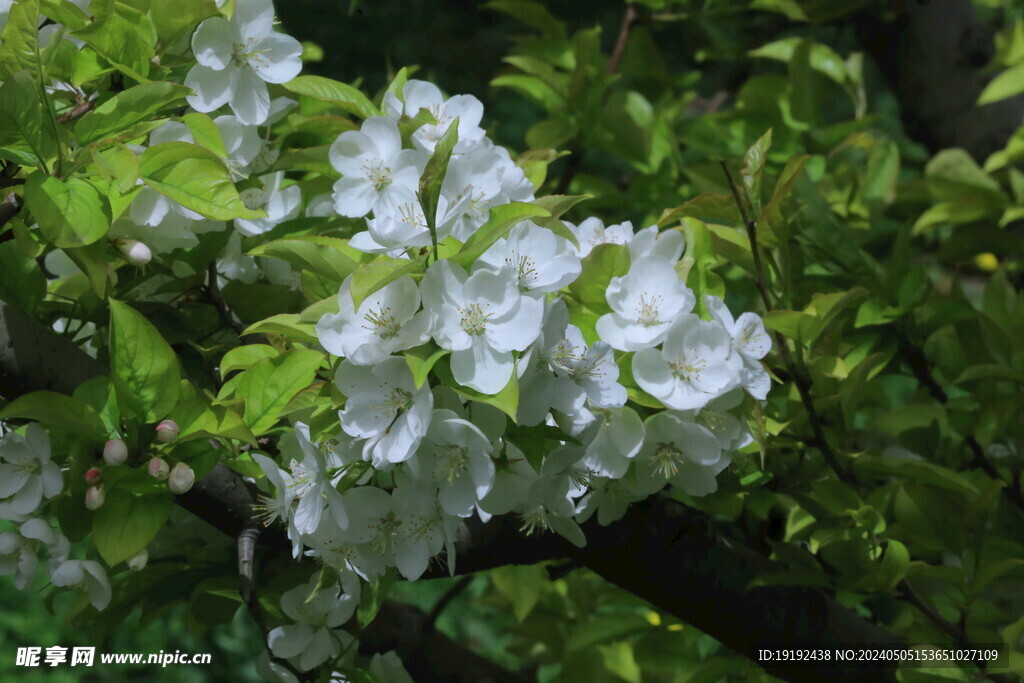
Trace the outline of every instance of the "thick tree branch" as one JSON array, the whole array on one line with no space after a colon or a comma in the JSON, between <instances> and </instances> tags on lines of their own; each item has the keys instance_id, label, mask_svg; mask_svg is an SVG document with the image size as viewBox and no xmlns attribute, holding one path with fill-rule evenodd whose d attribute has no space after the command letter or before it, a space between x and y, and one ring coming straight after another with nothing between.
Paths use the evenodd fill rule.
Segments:
<instances>
[{"instance_id":1,"label":"thick tree branch","mask_svg":"<svg viewBox=\"0 0 1024 683\"><path fill-rule=\"evenodd\" d=\"M81 383L106 372L102 365L83 351L74 343L37 322L7 303L0 301L0 396L9 400L31 391L44 389L69 394Z\"/></svg>"},{"instance_id":2,"label":"thick tree branch","mask_svg":"<svg viewBox=\"0 0 1024 683\"><path fill-rule=\"evenodd\" d=\"M982 23L971 0L904 0L893 5L901 9L899 21L888 25L866 15L862 17L860 34L898 96L907 133L933 150L957 147L964 148L979 161L1003 147L1024 120L1024 96L1017 96L979 107L975 105L981 92L998 72L986 68L995 51L992 29Z\"/></svg>"},{"instance_id":3,"label":"thick tree branch","mask_svg":"<svg viewBox=\"0 0 1024 683\"><path fill-rule=\"evenodd\" d=\"M571 558L612 582L689 623L746 655L759 643L830 643L848 645L896 641L891 634L863 619L817 589L795 586L747 587L758 574L775 566L766 558L723 536L707 515L662 497L633 506L622 520L603 528L593 520L584 525L588 546L580 550L551 533L527 538L519 532L517 520L505 516L485 525L475 520L464 526L457 541L457 572L463 574L507 564L526 564L544 560ZM103 367L64 339L7 307L0 308L0 335L13 328L17 344L0 343L0 363L9 386L51 389L70 393L79 382L101 373ZM252 523L255 497L238 474L221 464L199 481L188 494L178 497L179 504L236 539ZM494 667L467 649L455 656L450 642L436 632L424 638L418 630L419 641L404 641L401 647L413 652L432 667ZM769 670L787 680L877 681L890 679L892 671L861 668L854 670L832 669ZM272 527L262 533L259 541L275 555L291 557L291 544L279 529ZM63 344L61 352L30 353L49 344ZM487 680L486 675L467 674L463 680ZM25 364L27 353L35 364Z\"/></svg>"}]
</instances>

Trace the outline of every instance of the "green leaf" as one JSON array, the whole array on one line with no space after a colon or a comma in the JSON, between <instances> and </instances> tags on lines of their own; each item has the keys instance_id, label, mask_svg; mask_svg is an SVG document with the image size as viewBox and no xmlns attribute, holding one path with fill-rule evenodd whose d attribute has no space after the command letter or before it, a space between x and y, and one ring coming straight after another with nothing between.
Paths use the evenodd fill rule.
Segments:
<instances>
[{"instance_id":1,"label":"green leaf","mask_svg":"<svg viewBox=\"0 0 1024 683\"><path fill-rule=\"evenodd\" d=\"M467 240L458 254L450 259L465 268L470 267L474 261L499 239L506 237L513 227L524 220L549 216L550 212L539 206L518 202L513 202L491 208L488 220Z\"/></svg>"},{"instance_id":2,"label":"green leaf","mask_svg":"<svg viewBox=\"0 0 1024 683\"><path fill-rule=\"evenodd\" d=\"M898 145L890 139L880 140L871 152L864 177L863 198L869 207L880 207L890 203L896 198L896 188L900 167L900 155Z\"/></svg>"},{"instance_id":3,"label":"green leaf","mask_svg":"<svg viewBox=\"0 0 1024 683\"><path fill-rule=\"evenodd\" d=\"M320 76L310 75L303 75L283 85L288 90L297 94L306 96L333 104L364 119L381 115L381 111L360 91L353 86Z\"/></svg>"},{"instance_id":4,"label":"green leaf","mask_svg":"<svg viewBox=\"0 0 1024 683\"><path fill-rule=\"evenodd\" d=\"M562 94L540 78L534 76L522 74L507 74L492 79L490 85L497 88L502 87L510 88L520 93L549 112L554 112L565 105L565 99Z\"/></svg>"},{"instance_id":5,"label":"green leaf","mask_svg":"<svg viewBox=\"0 0 1024 683\"><path fill-rule=\"evenodd\" d=\"M1009 98L1024 92L1024 64L1018 64L1002 72L987 85L978 98L977 105L980 106Z\"/></svg>"},{"instance_id":6,"label":"green leaf","mask_svg":"<svg viewBox=\"0 0 1024 683\"><path fill-rule=\"evenodd\" d=\"M498 591L507 599L512 602L513 614L518 622L522 623L533 610L543 593L551 584L546 571L544 567L539 565L508 565L493 569L488 574Z\"/></svg>"},{"instance_id":7,"label":"green leaf","mask_svg":"<svg viewBox=\"0 0 1024 683\"><path fill-rule=\"evenodd\" d=\"M770 129L750 147L745 154L740 173L749 199L756 213L761 212L761 180L767 160L767 155L772 143L772 129Z\"/></svg>"},{"instance_id":8,"label":"green leaf","mask_svg":"<svg viewBox=\"0 0 1024 683\"><path fill-rule=\"evenodd\" d=\"M65 253L86 276L93 292L99 299L107 298L111 284L111 275L115 267L111 265L112 257L111 250L106 243L98 241L83 247L65 249Z\"/></svg>"},{"instance_id":9,"label":"green leaf","mask_svg":"<svg viewBox=\"0 0 1024 683\"><path fill-rule=\"evenodd\" d=\"M247 253L252 256L264 256L277 258L285 261L298 268L312 272L340 285L343 280L355 271L365 261L366 255L349 246L348 240L319 235L284 238L260 245Z\"/></svg>"},{"instance_id":10,"label":"green leaf","mask_svg":"<svg viewBox=\"0 0 1024 683\"><path fill-rule=\"evenodd\" d=\"M41 105L39 91L34 78L28 71L19 71L6 81L0 89L0 157L22 165L33 167L44 163L55 154L55 142L42 131L43 110Z\"/></svg>"},{"instance_id":11,"label":"green leaf","mask_svg":"<svg viewBox=\"0 0 1024 683\"><path fill-rule=\"evenodd\" d=\"M103 178L114 185L121 194L127 193L135 187L139 176L140 166L138 158L129 148L119 143L101 151L95 147L90 148L92 160Z\"/></svg>"},{"instance_id":12,"label":"green leaf","mask_svg":"<svg viewBox=\"0 0 1024 683\"><path fill-rule=\"evenodd\" d=\"M1002 207L993 203L991 198L982 194L976 195L964 195L951 200L939 203L931 207L922 214L914 224L912 228L912 235L918 235L931 231L940 226L951 225L955 226L968 224L994 217L1001 212Z\"/></svg>"},{"instance_id":13,"label":"green leaf","mask_svg":"<svg viewBox=\"0 0 1024 683\"><path fill-rule=\"evenodd\" d=\"M164 418L178 401L180 375L177 356L153 325L141 314L122 302L110 298L111 321L110 334L110 357L113 383L123 407L146 423L156 422Z\"/></svg>"},{"instance_id":14,"label":"green leaf","mask_svg":"<svg viewBox=\"0 0 1024 683\"><path fill-rule=\"evenodd\" d=\"M82 117L75 126L75 134L79 144L84 145L111 137L133 126L151 120L157 112L184 101L185 97L191 92L189 88L172 82L156 81L138 85L120 92Z\"/></svg>"},{"instance_id":15,"label":"green leaf","mask_svg":"<svg viewBox=\"0 0 1024 683\"><path fill-rule=\"evenodd\" d=\"M679 221L686 217L695 218L706 223L715 223L730 226L740 225L742 221L734 199L731 195L727 195L707 192L699 195L692 199L673 209L664 209L657 221L657 225L666 226Z\"/></svg>"},{"instance_id":16,"label":"green leaf","mask_svg":"<svg viewBox=\"0 0 1024 683\"><path fill-rule=\"evenodd\" d=\"M89 406L66 395L50 391L37 391L22 396L9 403L0 413L0 420L18 418L35 420L45 425L91 441L104 441L107 437L107 431L97 413Z\"/></svg>"},{"instance_id":17,"label":"green leaf","mask_svg":"<svg viewBox=\"0 0 1024 683\"><path fill-rule=\"evenodd\" d=\"M255 323L243 331L243 336L254 334L275 334L280 335L290 340L305 343L314 344L318 343L315 327L315 322L307 322L300 320L300 314L278 314Z\"/></svg>"},{"instance_id":18,"label":"green leaf","mask_svg":"<svg viewBox=\"0 0 1024 683\"><path fill-rule=\"evenodd\" d=\"M426 380L429 373L438 360L449 354L451 352L441 348L432 343L428 343L402 352L413 375L415 385L417 389L421 388Z\"/></svg>"},{"instance_id":19,"label":"green leaf","mask_svg":"<svg viewBox=\"0 0 1024 683\"><path fill-rule=\"evenodd\" d=\"M751 56L771 59L787 63L792 61L801 43L807 43L809 52L809 61L811 68L823 74L838 84L843 85L848 77L847 70L841 57L831 48L823 44L796 37L784 39L770 43L747 53Z\"/></svg>"},{"instance_id":20,"label":"green leaf","mask_svg":"<svg viewBox=\"0 0 1024 683\"><path fill-rule=\"evenodd\" d=\"M83 246L96 241L106 234L111 224L111 218L99 192L88 182L80 178L72 177L65 181L36 171L27 178L24 196L25 202L47 240L62 248Z\"/></svg>"},{"instance_id":21,"label":"green leaf","mask_svg":"<svg viewBox=\"0 0 1024 683\"><path fill-rule=\"evenodd\" d=\"M264 344L250 344L233 348L224 355L219 366L220 374L222 379L226 378L231 372L247 369L261 360L279 355L279 351L270 345Z\"/></svg>"},{"instance_id":22,"label":"green leaf","mask_svg":"<svg viewBox=\"0 0 1024 683\"><path fill-rule=\"evenodd\" d=\"M38 266L35 260L25 253L15 240L0 243L0 300L12 305L29 314L35 314L46 295L46 278Z\"/></svg>"},{"instance_id":23,"label":"green leaf","mask_svg":"<svg viewBox=\"0 0 1024 683\"><path fill-rule=\"evenodd\" d=\"M225 165L214 153L198 145L182 142L167 142L149 148L142 154L140 170L142 179L148 186L184 206L214 220L248 219L264 217L266 212L247 209L242 202Z\"/></svg>"},{"instance_id":24,"label":"green leaf","mask_svg":"<svg viewBox=\"0 0 1024 683\"><path fill-rule=\"evenodd\" d=\"M153 23L158 35L165 45L171 46L191 32L192 28L204 19L217 14L218 10L214 0L176 0L172 2L154 2L150 4L150 13Z\"/></svg>"},{"instance_id":25,"label":"green leaf","mask_svg":"<svg viewBox=\"0 0 1024 683\"><path fill-rule=\"evenodd\" d=\"M505 388L495 395L483 394L460 384L454 379L449 366L447 360L442 358L435 362L433 368L436 375L444 384L466 399L494 406L509 416L511 420L515 421L519 400L519 387L518 378L514 370Z\"/></svg>"},{"instance_id":26,"label":"green leaf","mask_svg":"<svg viewBox=\"0 0 1024 683\"><path fill-rule=\"evenodd\" d=\"M916 481L967 495L972 498L978 495L978 489L963 475L949 469L924 460L883 456L862 456L853 460L853 468L858 477L885 476Z\"/></svg>"},{"instance_id":27,"label":"green leaf","mask_svg":"<svg viewBox=\"0 0 1024 683\"><path fill-rule=\"evenodd\" d=\"M808 18L797 0L754 0L749 7L754 10L761 10L773 12L783 15L792 20L799 21L808 21Z\"/></svg>"},{"instance_id":28,"label":"green leaf","mask_svg":"<svg viewBox=\"0 0 1024 683\"><path fill-rule=\"evenodd\" d=\"M79 30L73 31L71 35L80 39L92 48L115 68L131 78L142 83L147 82L151 58L155 57L154 44L145 30L144 22L136 15L130 19L120 14L112 14L99 19Z\"/></svg>"},{"instance_id":29,"label":"green leaf","mask_svg":"<svg viewBox=\"0 0 1024 683\"><path fill-rule=\"evenodd\" d=\"M483 5L484 8L505 13L539 31L547 37L556 41L564 41L567 37L565 24L556 18L547 8L544 3L527 0L492 0Z\"/></svg>"},{"instance_id":30,"label":"green leaf","mask_svg":"<svg viewBox=\"0 0 1024 683\"><path fill-rule=\"evenodd\" d=\"M357 610L357 620L360 629L366 628L374 619L386 600L397 578L397 572L388 569L382 576L363 585L359 604Z\"/></svg>"},{"instance_id":31,"label":"green leaf","mask_svg":"<svg viewBox=\"0 0 1024 683\"><path fill-rule=\"evenodd\" d=\"M539 198L531 203L549 212L549 216L536 217L533 222L542 227L547 227L568 240L577 247L579 246L577 238L559 219L570 209L581 202L593 198L593 195L585 194L581 195L552 195Z\"/></svg>"},{"instance_id":32,"label":"green leaf","mask_svg":"<svg viewBox=\"0 0 1024 683\"><path fill-rule=\"evenodd\" d=\"M881 591L890 591L905 577L910 563L910 554L905 545L896 539L886 539L885 544L885 550L879 567L871 578Z\"/></svg>"},{"instance_id":33,"label":"green leaf","mask_svg":"<svg viewBox=\"0 0 1024 683\"><path fill-rule=\"evenodd\" d=\"M394 259L384 255L380 255L369 263L360 265L352 274L350 289L354 307L356 311L365 298L392 282L404 276L423 271L425 262L426 254L412 260L402 259Z\"/></svg>"},{"instance_id":34,"label":"green leaf","mask_svg":"<svg viewBox=\"0 0 1024 683\"><path fill-rule=\"evenodd\" d=\"M65 27L69 30L76 30L82 28L88 24L90 20L90 16L73 3L62 0L41 0L40 5L40 10L42 14Z\"/></svg>"},{"instance_id":35,"label":"green leaf","mask_svg":"<svg viewBox=\"0 0 1024 683\"><path fill-rule=\"evenodd\" d=\"M173 504L174 496L169 493L136 494L122 487L115 487L106 493L105 504L96 511L92 528L93 542L104 561L111 567L129 558L146 547L154 538L167 521Z\"/></svg>"},{"instance_id":36,"label":"green leaf","mask_svg":"<svg viewBox=\"0 0 1024 683\"><path fill-rule=\"evenodd\" d=\"M243 420L235 411L225 405L212 405L208 399L199 395L187 380L181 380L180 385L180 399L170 415L181 429L177 443L203 437L222 437L247 443L256 447L256 439Z\"/></svg>"},{"instance_id":37,"label":"green leaf","mask_svg":"<svg viewBox=\"0 0 1024 683\"><path fill-rule=\"evenodd\" d=\"M227 160L227 153L222 136L213 119L205 114L192 112L185 114L182 118L183 123L188 127L195 143L211 151L223 160Z\"/></svg>"},{"instance_id":38,"label":"green leaf","mask_svg":"<svg viewBox=\"0 0 1024 683\"><path fill-rule=\"evenodd\" d=\"M632 643L624 640L604 645L598 646L606 669L629 683L642 683L642 672L635 659Z\"/></svg>"},{"instance_id":39,"label":"green leaf","mask_svg":"<svg viewBox=\"0 0 1024 683\"><path fill-rule=\"evenodd\" d=\"M73 394L75 400L85 404L93 409L99 417L109 438L120 433L121 425L121 415L117 405L116 391L108 375L104 375L85 381L76 387Z\"/></svg>"},{"instance_id":40,"label":"green leaf","mask_svg":"<svg viewBox=\"0 0 1024 683\"><path fill-rule=\"evenodd\" d=\"M570 652L583 649L590 646L619 640L643 631L654 628L646 618L635 614L617 614L619 615L593 616L574 630L566 643L566 650Z\"/></svg>"},{"instance_id":41,"label":"green leaf","mask_svg":"<svg viewBox=\"0 0 1024 683\"><path fill-rule=\"evenodd\" d=\"M435 244L437 239L436 233L437 223L437 209L442 186L453 150L458 141L459 118L457 116L450 124L447 130L437 142L433 153L427 163L423 173L420 178L419 193L420 202L430 231Z\"/></svg>"},{"instance_id":42,"label":"green leaf","mask_svg":"<svg viewBox=\"0 0 1024 683\"><path fill-rule=\"evenodd\" d=\"M261 360L237 377L236 396L245 400L244 420L255 435L263 434L275 424L281 411L297 393L311 384L324 358L322 353L306 349L294 349L278 356Z\"/></svg>"},{"instance_id":43,"label":"green leaf","mask_svg":"<svg viewBox=\"0 0 1024 683\"><path fill-rule=\"evenodd\" d=\"M569 285L570 292L581 303L597 312L606 312L610 310L606 300L606 291L612 278L624 276L628 273L631 261L628 247L624 245L608 244L599 244L582 260L582 274Z\"/></svg>"},{"instance_id":44,"label":"green leaf","mask_svg":"<svg viewBox=\"0 0 1024 683\"><path fill-rule=\"evenodd\" d=\"M6 81L19 71L28 69L35 73L38 65L38 27L40 22L39 11L39 4L37 0L23 0L10 7L6 23L0 35L0 80Z\"/></svg>"}]
</instances>

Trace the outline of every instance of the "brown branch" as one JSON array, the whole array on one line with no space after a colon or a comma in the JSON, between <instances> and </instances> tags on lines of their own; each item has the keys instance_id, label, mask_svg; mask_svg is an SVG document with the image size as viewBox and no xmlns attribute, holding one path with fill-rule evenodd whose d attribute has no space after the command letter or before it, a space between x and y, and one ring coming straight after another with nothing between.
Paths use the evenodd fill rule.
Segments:
<instances>
[{"instance_id":1,"label":"brown branch","mask_svg":"<svg viewBox=\"0 0 1024 683\"><path fill-rule=\"evenodd\" d=\"M26 180L25 178L21 178L5 177L0 176L0 188L3 188L21 185L25 184Z\"/></svg>"},{"instance_id":2,"label":"brown branch","mask_svg":"<svg viewBox=\"0 0 1024 683\"><path fill-rule=\"evenodd\" d=\"M918 383L925 388L936 401L945 406L949 400L947 393L934 377L930 370L929 363L923 351L909 341L902 333L900 339L900 357L910 369ZM980 468L991 478L1004 484L1002 491L1012 504L1024 512L1024 499L1018 486L1012 479L1009 483L999 472L985 453L983 448L972 433L964 437L964 441L973 456L968 466Z\"/></svg>"},{"instance_id":3,"label":"brown branch","mask_svg":"<svg viewBox=\"0 0 1024 683\"><path fill-rule=\"evenodd\" d=\"M224 299L219 287L218 280L218 273L216 267L216 261L215 259L210 262L207 271L207 284L206 289L210 302L214 305L223 321L231 327L241 337L245 329L244 325L237 319Z\"/></svg>"},{"instance_id":4,"label":"brown branch","mask_svg":"<svg viewBox=\"0 0 1024 683\"><path fill-rule=\"evenodd\" d=\"M13 218L18 214L23 206L23 201L21 197L12 192L7 195L0 204L0 228L2 228ZM5 241L13 236L13 230L0 237L0 241Z\"/></svg>"},{"instance_id":5,"label":"brown branch","mask_svg":"<svg viewBox=\"0 0 1024 683\"><path fill-rule=\"evenodd\" d=\"M32 319L16 308L0 300L0 396L10 400L31 391L45 389L70 395L79 384L105 373L106 368L68 339Z\"/></svg>"},{"instance_id":6,"label":"brown branch","mask_svg":"<svg viewBox=\"0 0 1024 683\"><path fill-rule=\"evenodd\" d=\"M72 109L59 116L57 120L62 123L66 123L78 118L91 110L93 105L92 101L81 101Z\"/></svg>"},{"instance_id":7,"label":"brown branch","mask_svg":"<svg viewBox=\"0 0 1024 683\"><path fill-rule=\"evenodd\" d=\"M632 25L636 19L636 10L634 5L630 3L627 5L621 25L619 34L611 57L607 66L607 73L612 74L616 73L619 67L628 40Z\"/></svg>"},{"instance_id":8,"label":"brown branch","mask_svg":"<svg viewBox=\"0 0 1024 683\"><path fill-rule=\"evenodd\" d=\"M856 481L852 474L842 466L826 438L817 410L810 392L811 383L798 366L790 352L787 340L777 331L774 336L779 353L797 388L814 437L814 445L821 453L829 467L834 471L841 481L851 486L856 486ZM766 312L773 310L773 305L767 284L757 239L756 222L749 218L735 182L724 159L719 160L725 174L746 230L752 253L754 269L754 278Z\"/></svg>"}]
</instances>

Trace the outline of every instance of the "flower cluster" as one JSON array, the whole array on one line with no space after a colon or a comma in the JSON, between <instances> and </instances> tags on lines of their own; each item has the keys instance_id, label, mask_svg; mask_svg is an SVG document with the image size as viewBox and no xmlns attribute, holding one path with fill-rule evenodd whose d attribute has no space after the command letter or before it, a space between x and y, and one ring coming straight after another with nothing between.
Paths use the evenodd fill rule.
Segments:
<instances>
[{"instance_id":1,"label":"flower cluster","mask_svg":"<svg viewBox=\"0 0 1024 683\"><path fill-rule=\"evenodd\" d=\"M111 587L104 569L97 561L71 559L71 546L67 538L47 520L46 502L61 493L64 487L63 475L58 465L51 460L51 442L46 432L38 423L30 423L21 434L11 431L0 437L0 519L14 524L14 530L0 531L0 576L14 576L16 588L23 589L34 580L39 564L39 553L45 550L50 581L54 586L77 589L86 593L94 607L103 610L111 600Z\"/></svg>"},{"instance_id":2,"label":"flower cluster","mask_svg":"<svg viewBox=\"0 0 1024 683\"><path fill-rule=\"evenodd\" d=\"M490 140L483 127L483 104L472 95L447 96L434 84L402 78L358 128L346 119L326 154L334 173L300 186L271 134L291 125L295 100L271 96L269 85L290 83L301 71L301 44L275 29L272 0L235 0L233 12L204 19L180 51L191 49L195 64L180 63L191 112L146 128L119 150L128 166L156 149L202 148L203 159L212 154L240 208L232 222L209 219L135 176L121 187L110 241L124 261L136 267L206 243L199 236L222 230L210 273L186 259L167 258L159 272L141 275L132 296L170 297L176 279L197 279L212 297L224 278L250 284L262 277L283 288L298 289L299 273L283 261L253 258L243 249L292 220L345 226L333 239L367 263L398 274L368 288L364 270L346 270L327 286L303 273L302 292L312 303L338 288L335 311L317 305L316 340L307 332L303 344L329 356L337 422L315 411L289 410L294 427L277 440L280 457L251 452L262 473L259 509L265 521L285 526L295 556L309 555L336 572L336 582L323 576L283 593L280 610L289 621L269 632L269 651L304 671L345 658L353 639L343 628L360 602L361 584L395 570L408 580L418 580L440 554L454 571L456 530L468 518L517 515L525 532L554 531L580 547L586 544L582 523L608 524L624 516L629 505L670 486L692 497L715 492L717 475L753 440L740 411L767 397L771 381L760 361L771 348L761 319L749 312L735 317L719 297L697 295L686 283L683 232L589 218L573 225L534 194L536 187L510 153ZM71 558L69 541L40 514L65 485L45 431L34 424L0 438L0 519L12 523L0 536L0 570L25 587L33 578L44 550L52 585L84 589L99 610L112 599L105 571L98 562ZM177 495L189 491L197 477L189 465L153 455L144 470ZM89 467L83 501L89 511L105 505L104 469ZM58 278L79 272L70 255L54 248L45 263ZM383 681L409 678L392 654L371 662ZM125 442L116 437L105 444L102 456L108 468L124 464L129 456ZM177 422L165 418L155 427L155 442L169 445L181 435ZM146 565L144 549L126 562L133 570ZM267 671L286 679L292 674L268 661ZM0 23L9 4L0 0Z\"/></svg>"},{"instance_id":3,"label":"flower cluster","mask_svg":"<svg viewBox=\"0 0 1024 683\"><path fill-rule=\"evenodd\" d=\"M533 200L531 185L506 151L494 145L480 128L482 106L471 95L446 98L431 84L413 80L385 99L385 116L367 118L359 130L342 133L330 149L330 161L341 177L334 185L334 211L366 225L348 243L359 250L407 261L428 256L423 274L397 277L356 302L353 275L343 281L337 299L338 312L323 315L315 327L321 345L339 360L333 381L345 401L339 413L340 432L315 443L304 423L282 445L288 469L268 457L256 456L274 490L263 501L268 518L286 522L296 555L304 550L340 572L370 580L392 567L412 581L425 573L432 557L446 550L448 564L454 564L454 531L464 518L518 513L526 530L550 529L583 546L586 540L579 524L596 513L602 525L620 518L628 506L670 484L694 496L716 490L716 476L753 437L731 410L742 404L744 392L764 400L768 376L759 362L770 346L760 319L748 312L735 320L719 298L706 298L707 320L695 314L697 299L678 274L684 243L681 231L636 230L628 223L606 227L595 217L559 230L524 219L501 233L473 260L437 257L431 245L443 241L454 249L474 238L496 206ZM604 314L575 325L565 294L591 267L588 257L599 245L613 245L627 255L629 270L607 280ZM422 179L434 149L454 124L458 134L431 217L425 215ZM522 439L507 432L509 417L493 406L513 389L520 397L514 415L518 428L564 435L540 439L545 452L527 453ZM414 375L408 354L430 355L450 372L451 384ZM624 365L635 384L622 383Z\"/></svg>"}]
</instances>

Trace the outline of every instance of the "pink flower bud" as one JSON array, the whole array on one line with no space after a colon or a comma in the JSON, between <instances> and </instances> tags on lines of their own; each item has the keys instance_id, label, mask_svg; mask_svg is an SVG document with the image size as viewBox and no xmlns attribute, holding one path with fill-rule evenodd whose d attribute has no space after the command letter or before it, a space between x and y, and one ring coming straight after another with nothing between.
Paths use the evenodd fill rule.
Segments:
<instances>
[{"instance_id":1,"label":"pink flower bud","mask_svg":"<svg viewBox=\"0 0 1024 683\"><path fill-rule=\"evenodd\" d=\"M85 507L90 510L96 510L104 504L105 496L102 485L94 485L87 489L85 497Z\"/></svg>"},{"instance_id":2,"label":"pink flower bud","mask_svg":"<svg viewBox=\"0 0 1024 683\"><path fill-rule=\"evenodd\" d=\"M120 239L115 242L118 249L124 257L130 264L138 266L144 265L151 261L152 257L152 253L148 246L143 243L133 239Z\"/></svg>"},{"instance_id":3,"label":"pink flower bud","mask_svg":"<svg viewBox=\"0 0 1024 683\"><path fill-rule=\"evenodd\" d=\"M128 452L125 442L119 439L113 439L106 441L103 452L103 457L108 465L115 466L122 464L127 460Z\"/></svg>"},{"instance_id":4,"label":"pink flower bud","mask_svg":"<svg viewBox=\"0 0 1024 683\"><path fill-rule=\"evenodd\" d=\"M87 470L84 476L85 481L88 486L92 486L99 483L102 477L102 473L100 469L94 467Z\"/></svg>"},{"instance_id":5,"label":"pink flower bud","mask_svg":"<svg viewBox=\"0 0 1024 683\"><path fill-rule=\"evenodd\" d=\"M193 470L185 463L179 462L174 467L169 474L168 484L171 491L176 494L183 494L192 488L195 481L195 475Z\"/></svg>"},{"instance_id":6,"label":"pink flower bud","mask_svg":"<svg viewBox=\"0 0 1024 683\"><path fill-rule=\"evenodd\" d=\"M165 461L158 457L152 457L147 466L147 470L149 475L159 480L164 480L168 478L169 472L169 467Z\"/></svg>"},{"instance_id":7,"label":"pink flower bud","mask_svg":"<svg viewBox=\"0 0 1024 683\"><path fill-rule=\"evenodd\" d=\"M148 561L148 550L144 548L126 560L128 568L134 571L141 571L146 565Z\"/></svg>"},{"instance_id":8,"label":"pink flower bud","mask_svg":"<svg viewBox=\"0 0 1024 683\"><path fill-rule=\"evenodd\" d=\"M179 426L172 420L162 420L156 427L156 436L157 440L164 443L168 443L174 441L178 436L180 432Z\"/></svg>"}]
</instances>

